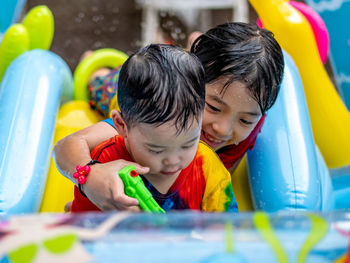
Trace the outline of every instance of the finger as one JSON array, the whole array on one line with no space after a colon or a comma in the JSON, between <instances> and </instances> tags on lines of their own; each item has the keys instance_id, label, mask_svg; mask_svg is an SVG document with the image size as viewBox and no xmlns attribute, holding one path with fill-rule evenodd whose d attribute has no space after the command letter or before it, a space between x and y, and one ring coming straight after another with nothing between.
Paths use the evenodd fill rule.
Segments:
<instances>
[{"instance_id":1,"label":"finger","mask_svg":"<svg viewBox=\"0 0 350 263\"><path fill-rule=\"evenodd\" d=\"M116 180L115 191L113 190L112 192L114 193L113 198L115 202L118 207L121 207L137 206L139 203L137 199L130 197L125 194L123 181L121 179L119 176L115 176Z\"/></svg>"},{"instance_id":2,"label":"finger","mask_svg":"<svg viewBox=\"0 0 350 263\"><path fill-rule=\"evenodd\" d=\"M120 194L115 200L116 203L117 201L119 207L124 206L122 207L138 206L139 204L138 200L134 198L128 196L124 194Z\"/></svg>"},{"instance_id":3,"label":"finger","mask_svg":"<svg viewBox=\"0 0 350 263\"><path fill-rule=\"evenodd\" d=\"M136 172L139 174L147 174L149 172L150 168L148 167L144 167L138 164L136 164L135 167Z\"/></svg>"},{"instance_id":4,"label":"finger","mask_svg":"<svg viewBox=\"0 0 350 263\"><path fill-rule=\"evenodd\" d=\"M72 201L70 201L66 203L64 207L64 212L69 213L67 212L71 212L72 205Z\"/></svg>"},{"instance_id":5,"label":"finger","mask_svg":"<svg viewBox=\"0 0 350 263\"><path fill-rule=\"evenodd\" d=\"M148 173L150 168L148 167L141 166L140 164L132 162L125 161L125 166L129 165L133 165L135 168L136 172L140 174L144 174Z\"/></svg>"},{"instance_id":6,"label":"finger","mask_svg":"<svg viewBox=\"0 0 350 263\"><path fill-rule=\"evenodd\" d=\"M142 211L139 206L130 206L132 207L128 207L127 209L124 209L129 212L138 212L138 213Z\"/></svg>"}]
</instances>

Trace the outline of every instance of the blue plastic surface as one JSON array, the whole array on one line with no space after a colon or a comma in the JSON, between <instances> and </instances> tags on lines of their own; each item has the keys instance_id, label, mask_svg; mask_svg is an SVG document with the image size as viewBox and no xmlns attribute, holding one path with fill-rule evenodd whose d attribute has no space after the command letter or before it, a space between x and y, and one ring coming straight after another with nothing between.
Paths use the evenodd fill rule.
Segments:
<instances>
[{"instance_id":1,"label":"blue plastic surface","mask_svg":"<svg viewBox=\"0 0 350 263\"><path fill-rule=\"evenodd\" d=\"M5 74L0 87L0 121L1 125L0 140L0 214L6 213L10 214L19 213L38 212L45 184L51 151L57 112L60 104L61 94L63 102L72 97L72 78L70 70L65 62L58 56L48 51L34 50L25 53L12 62Z\"/></svg>"},{"instance_id":2,"label":"blue plastic surface","mask_svg":"<svg viewBox=\"0 0 350 263\"><path fill-rule=\"evenodd\" d=\"M326 174L328 173L327 167L318 165L317 156L305 97L301 80L297 68L289 55L284 51L285 63L285 71L281 89L276 102L272 108L268 111L266 120L261 132L258 137L253 150L248 152L248 163L249 179L251 187L253 200L255 208L267 211L272 212L284 209L311 210L320 210L328 205L321 203L324 198L321 186L321 173Z\"/></svg>"},{"instance_id":3,"label":"blue plastic surface","mask_svg":"<svg viewBox=\"0 0 350 263\"><path fill-rule=\"evenodd\" d=\"M1 35L4 34L9 27L10 26L18 21L19 17L24 6L26 2L26 0L1 0L0 3L0 42L1 40Z\"/></svg>"}]
</instances>

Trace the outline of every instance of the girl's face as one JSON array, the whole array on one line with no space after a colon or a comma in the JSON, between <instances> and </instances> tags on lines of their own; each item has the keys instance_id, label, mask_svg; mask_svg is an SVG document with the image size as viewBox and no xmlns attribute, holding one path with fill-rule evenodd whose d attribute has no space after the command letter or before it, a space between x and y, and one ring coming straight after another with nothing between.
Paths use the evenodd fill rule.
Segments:
<instances>
[{"instance_id":1,"label":"girl's face","mask_svg":"<svg viewBox=\"0 0 350 263\"><path fill-rule=\"evenodd\" d=\"M235 81L227 87L226 91L222 94L222 90L227 80L224 76L206 85L206 103L202 125L201 140L205 141L210 146L215 150L217 150L225 146L233 144L237 145L242 141L247 138L262 116L259 105L253 97L249 93L249 91L244 83L239 81Z\"/></svg>"}]
</instances>

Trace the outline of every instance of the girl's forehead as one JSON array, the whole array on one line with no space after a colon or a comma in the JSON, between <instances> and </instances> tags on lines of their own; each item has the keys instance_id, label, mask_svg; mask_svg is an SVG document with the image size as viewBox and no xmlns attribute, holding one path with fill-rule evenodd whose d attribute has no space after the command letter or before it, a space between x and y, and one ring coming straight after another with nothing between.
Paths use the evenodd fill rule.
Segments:
<instances>
[{"instance_id":1,"label":"girl's forehead","mask_svg":"<svg viewBox=\"0 0 350 263\"><path fill-rule=\"evenodd\" d=\"M248 96L251 96L248 88L246 83L242 81L236 80L230 83L228 83L228 77L218 78L217 80L207 84L206 87L206 93L209 94L217 96L221 98L228 98L234 95L243 93Z\"/></svg>"}]
</instances>

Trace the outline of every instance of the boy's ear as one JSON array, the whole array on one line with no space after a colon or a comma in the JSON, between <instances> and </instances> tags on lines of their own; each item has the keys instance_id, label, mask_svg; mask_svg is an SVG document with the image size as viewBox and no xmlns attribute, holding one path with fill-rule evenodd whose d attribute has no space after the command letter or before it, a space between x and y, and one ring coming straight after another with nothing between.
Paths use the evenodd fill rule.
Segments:
<instances>
[{"instance_id":1,"label":"boy's ear","mask_svg":"<svg viewBox=\"0 0 350 263\"><path fill-rule=\"evenodd\" d=\"M112 110L111 115L113 122L114 125L118 133L119 134L123 137L125 138L127 135L127 126L120 112L116 110Z\"/></svg>"}]
</instances>

